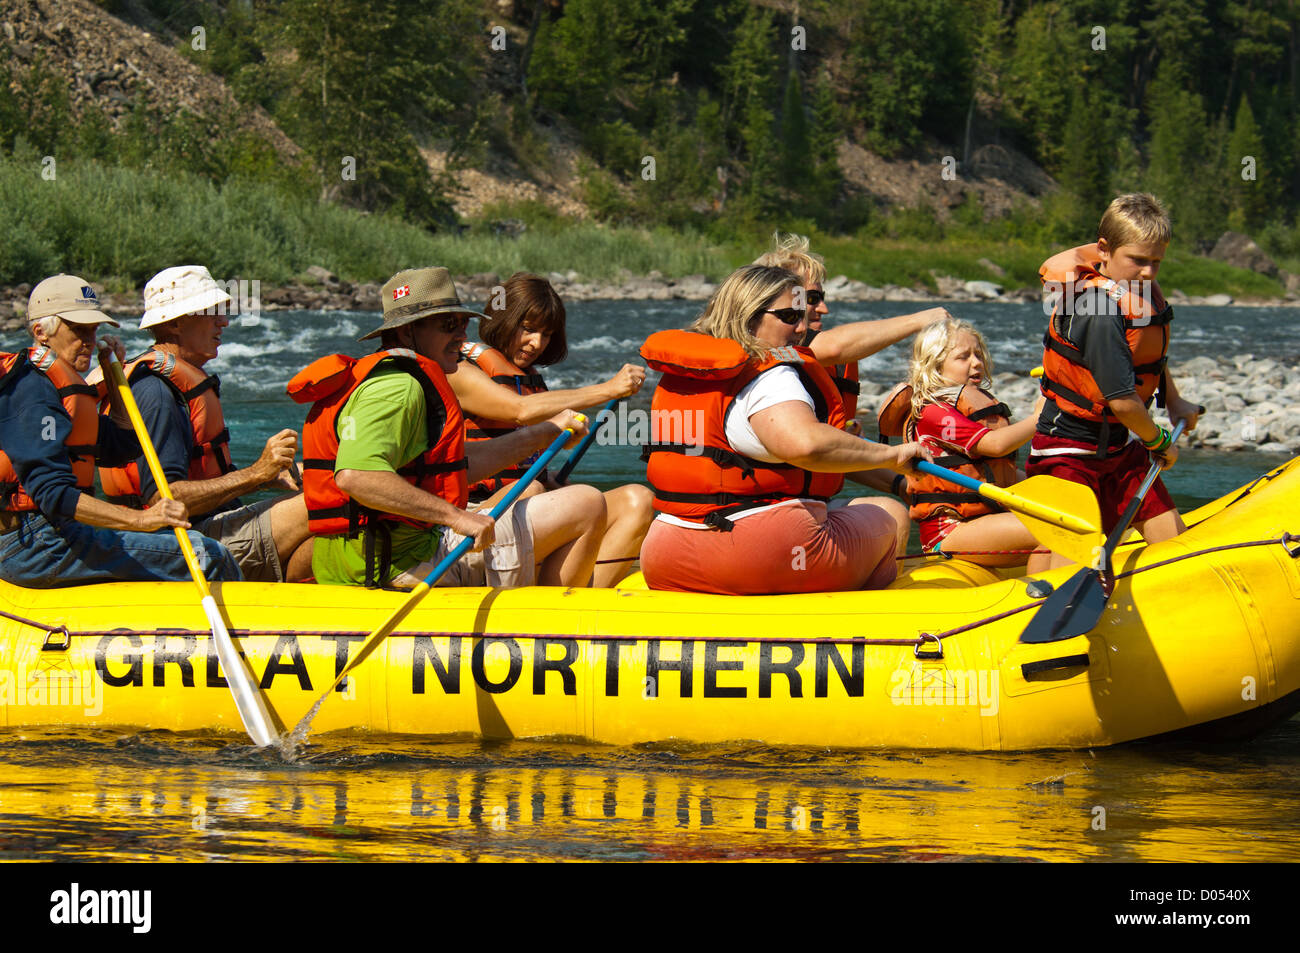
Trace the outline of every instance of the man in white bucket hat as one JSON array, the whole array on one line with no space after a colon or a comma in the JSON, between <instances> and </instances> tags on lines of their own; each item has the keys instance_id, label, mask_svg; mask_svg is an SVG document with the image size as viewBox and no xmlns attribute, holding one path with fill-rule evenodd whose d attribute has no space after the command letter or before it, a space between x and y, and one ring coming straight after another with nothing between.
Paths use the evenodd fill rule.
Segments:
<instances>
[{"instance_id":1,"label":"man in white bucket hat","mask_svg":"<svg viewBox=\"0 0 1300 953\"><path fill-rule=\"evenodd\" d=\"M190 576L172 527L188 528L186 505L172 500L143 513L94 498L94 463L120 465L141 451L124 408L110 391L110 415L100 416L97 404L103 393L83 380L98 347L102 367L110 350L122 351L115 338L96 339L99 325L118 323L101 310L94 290L80 277L58 274L39 283L31 292L27 317L35 345L16 354L0 354L0 578L17 585L45 588L111 581L182 581ZM217 542L190 531L190 538L210 581L239 580L241 574L229 552Z\"/></svg>"},{"instance_id":2,"label":"man in white bucket hat","mask_svg":"<svg viewBox=\"0 0 1300 953\"><path fill-rule=\"evenodd\" d=\"M261 455L251 466L237 470L231 460L217 377L206 373L202 366L217 356L231 298L202 265L185 265L169 268L152 277L144 289L145 310L139 328L152 332L156 345L126 366L129 381L175 498L188 505L196 529L229 547L249 581L280 581L301 579L310 574L311 545L302 493L243 506L237 497L268 485L297 490L297 433L287 428L269 438ZM160 496L145 462L141 457L124 467L100 470L101 482L109 500L136 507L153 504Z\"/></svg>"}]
</instances>

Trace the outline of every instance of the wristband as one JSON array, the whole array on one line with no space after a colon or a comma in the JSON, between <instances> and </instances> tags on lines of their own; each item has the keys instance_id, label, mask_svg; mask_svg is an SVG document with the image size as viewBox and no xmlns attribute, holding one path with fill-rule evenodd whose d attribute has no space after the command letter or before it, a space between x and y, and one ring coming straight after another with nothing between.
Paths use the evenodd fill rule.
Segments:
<instances>
[{"instance_id":1,"label":"wristband","mask_svg":"<svg viewBox=\"0 0 1300 953\"><path fill-rule=\"evenodd\" d=\"M1158 435L1149 442L1143 439L1142 444L1149 452L1159 453L1165 450L1172 444L1172 440L1170 432L1162 427L1158 427Z\"/></svg>"}]
</instances>

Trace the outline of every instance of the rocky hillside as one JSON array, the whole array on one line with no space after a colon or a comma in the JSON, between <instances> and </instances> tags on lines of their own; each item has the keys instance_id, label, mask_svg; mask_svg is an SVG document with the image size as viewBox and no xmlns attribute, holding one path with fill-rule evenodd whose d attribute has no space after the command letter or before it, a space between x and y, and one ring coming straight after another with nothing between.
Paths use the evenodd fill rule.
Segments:
<instances>
[{"instance_id":1,"label":"rocky hillside","mask_svg":"<svg viewBox=\"0 0 1300 953\"><path fill-rule=\"evenodd\" d=\"M296 156L300 151L263 110L240 105L223 81L196 66L149 32L125 22L87 0L3 0L0 39L17 62L25 67L42 66L67 79L71 109L78 119L89 108L99 109L117 124L129 113L137 97L142 97L149 106L168 112L185 110L217 120L233 115L235 123L271 143L282 157Z\"/></svg>"}]
</instances>

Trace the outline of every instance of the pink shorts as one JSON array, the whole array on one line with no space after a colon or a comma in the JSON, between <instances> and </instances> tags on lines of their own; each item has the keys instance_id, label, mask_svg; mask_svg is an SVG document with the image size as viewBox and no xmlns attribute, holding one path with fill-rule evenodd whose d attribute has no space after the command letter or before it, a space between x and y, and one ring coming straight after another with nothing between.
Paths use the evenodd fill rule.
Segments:
<instances>
[{"instance_id":1,"label":"pink shorts","mask_svg":"<svg viewBox=\"0 0 1300 953\"><path fill-rule=\"evenodd\" d=\"M742 595L778 594L871 589L886 587L897 576L895 521L876 506L858 505L829 510L822 502L795 501L734 521L732 531L690 529L659 520L653 522L642 547L640 563L650 589Z\"/></svg>"}]
</instances>

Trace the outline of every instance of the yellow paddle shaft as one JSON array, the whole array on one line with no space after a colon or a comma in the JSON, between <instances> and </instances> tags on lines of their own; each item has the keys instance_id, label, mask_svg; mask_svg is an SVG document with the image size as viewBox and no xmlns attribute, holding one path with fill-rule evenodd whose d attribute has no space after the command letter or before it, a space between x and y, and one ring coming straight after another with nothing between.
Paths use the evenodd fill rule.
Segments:
<instances>
[{"instance_id":1,"label":"yellow paddle shaft","mask_svg":"<svg viewBox=\"0 0 1300 953\"><path fill-rule=\"evenodd\" d=\"M109 370L116 390L138 436L143 452L160 495L167 499L174 499L152 441L148 439L146 427L120 364L114 354L109 363ZM210 596L210 590L186 530L180 527L173 527L176 536L189 571L204 598Z\"/></svg>"},{"instance_id":2,"label":"yellow paddle shaft","mask_svg":"<svg viewBox=\"0 0 1300 953\"><path fill-rule=\"evenodd\" d=\"M1052 508L1009 491L1008 489L984 482L978 489L979 494L1012 510L1018 510L1037 519L1057 525L1080 534L1088 534L1097 532L1097 527L1078 517Z\"/></svg>"}]
</instances>

